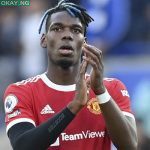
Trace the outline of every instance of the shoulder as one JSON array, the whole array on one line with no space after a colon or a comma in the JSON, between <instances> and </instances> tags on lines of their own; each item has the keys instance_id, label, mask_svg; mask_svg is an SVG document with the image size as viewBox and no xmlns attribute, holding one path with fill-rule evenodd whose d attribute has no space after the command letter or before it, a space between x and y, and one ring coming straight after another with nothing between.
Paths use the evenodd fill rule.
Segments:
<instances>
[{"instance_id":1,"label":"shoulder","mask_svg":"<svg viewBox=\"0 0 150 150\"><path fill-rule=\"evenodd\" d=\"M38 76L33 77L20 81L17 82L9 85L7 89L18 88L26 88L35 83L40 79L41 75L36 75Z\"/></svg>"},{"instance_id":2,"label":"shoulder","mask_svg":"<svg viewBox=\"0 0 150 150\"><path fill-rule=\"evenodd\" d=\"M134 118L131 107L131 101L130 96L127 89L125 85L121 80L114 78L104 78L104 84L112 98L116 103L119 107L121 111L122 111L124 115Z\"/></svg>"},{"instance_id":3,"label":"shoulder","mask_svg":"<svg viewBox=\"0 0 150 150\"><path fill-rule=\"evenodd\" d=\"M109 92L113 94L113 95L117 95L115 94L119 95L120 92L120 95L129 97L129 93L128 92L125 84L120 80L116 78L104 78L103 80L104 84Z\"/></svg>"},{"instance_id":4,"label":"shoulder","mask_svg":"<svg viewBox=\"0 0 150 150\"><path fill-rule=\"evenodd\" d=\"M5 107L5 111L7 112L11 112L13 108L17 105L18 106L23 106L23 107L31 102L33 94L32 85L32 84L36 84L37 80L38 82L39 76L36 76L25 80L24 80L11 84L7 87L4 93L3 99Z\"/></svg>"},{"instance_id":5,"label":"shoulder","mask_svg":"<svg viewBox=\"0 0 150 150\"><path fill-rule=\"evenodd\" d=\"M40 78L40 75L37 75L37 76L29 78L25 80L20 81L15 83L10 84L6 89L4 95L5 98L8 94L15 93L20 93L21 94L29 92L31 90L31 86L36 84Z\"/></svg>"},{"instance_id":6,"label":"shoulder","mask_svg":"<svg viewBox=\"0 0 150 150\"><path fill-rule=\"evenodd\" d=\"M35 83L40 79L41 75L37 75L37 76L32 77L25 80L24 80L14 83L14 85L19 86L25 86L29 85L33 83Z\"/></svg>"},{"instance_id":7,"label":"shoulder","mask_svg":"<svg viewBox=\"0 0 150 150\"><path fill-rule=\"evenodd\" d=\"M107 86L109 88L116 87L117 86L124 85L124 83L120 80L116 78L104 78L103 81L106 87Z\"/></svg>"}]
</instances>

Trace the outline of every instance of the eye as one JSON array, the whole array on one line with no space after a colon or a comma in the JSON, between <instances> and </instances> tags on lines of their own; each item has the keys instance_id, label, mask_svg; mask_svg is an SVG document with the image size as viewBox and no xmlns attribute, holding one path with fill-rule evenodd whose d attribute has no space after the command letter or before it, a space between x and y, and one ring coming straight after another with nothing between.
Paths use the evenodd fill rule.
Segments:
<instances>
[{"instance_id":1,"label":"eye","mask_svg":"<svg viewBox=\"0 0 150 150\"><path fill-rule=\"evenodd\" d=\"M73 29L72 29L74 33L78 34L83 32L80 30L82 29L75 28Z\"/></svg>"},{"instance_id":2,"label":"eye","mask_svg":"<svg viewBox=\"0 0 150 150\"><path fill-rule=\"evenodd\" d=\"M58 32L62 31L62 27L54 27L50 30L57 32Z\"/></svg>"}]
</instances>

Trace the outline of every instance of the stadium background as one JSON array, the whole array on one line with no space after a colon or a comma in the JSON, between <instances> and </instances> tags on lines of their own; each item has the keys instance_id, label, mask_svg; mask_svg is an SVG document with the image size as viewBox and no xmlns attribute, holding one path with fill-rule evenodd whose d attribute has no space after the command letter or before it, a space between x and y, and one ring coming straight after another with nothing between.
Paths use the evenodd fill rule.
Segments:
<instances>
[{"instance_id":1,"label":"stadium background","mask_svg":"<svg viewBox=\"0 0 150 150\"><path fill-rule=\"evenodd\" d=\"M105 76L118 78L125 83L129 91L131 98L132 106L137 122L139 142L139 150L146 150L150 149L150 117L149 113L150 107L150 38L150 0L85 0L71 0L85 6L90 14L94 17L95 21L90 25L87 37L88 43L93 44L102 50L104 55L105 72ZM47 63L45 50L41 49L39 44L40 36L38 33L38 25L44 10L55 5L56 0L31 0L31 7L0 7L0 100L0 150L11 150L10 145L5 133L4 114L2 99L4 91L10 83L36 75L46 70Z\"/></svg>"}]
</instances>

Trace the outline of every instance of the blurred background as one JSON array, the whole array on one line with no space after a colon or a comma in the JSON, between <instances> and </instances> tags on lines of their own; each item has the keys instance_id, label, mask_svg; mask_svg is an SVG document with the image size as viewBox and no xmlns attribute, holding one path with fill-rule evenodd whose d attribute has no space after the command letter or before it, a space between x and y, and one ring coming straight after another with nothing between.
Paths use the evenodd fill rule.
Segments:
<instances>
[{"instance_id":1,"label":"blurred background","mask_svg":"<svg viewBox=\"0 0 150 150\"><path fill-rule=\"evenodd\" d=\"M81 4L86 7L91 16L96 20L89 26L87 38L88 43L93 44L103 51L104 56L105 76L118 78L124 82L128 89L131 99L132 108L136 118L138 131L139 143L138 150L150 150L150 117L149 113L150 107L150 0L85 0L75 0L71 1ZM40 47L40 39L41 35L38 34L38 26L41 18L45 10L55 5L58 0L31 0L31 5L28 7L0 7L0 100L0 150L11 150L11 148L5 132L4 115L3 102L2 102L4 91L9 84L41 73L46 71L47 66L46 51Z\"/></svg>"}]
</instances>

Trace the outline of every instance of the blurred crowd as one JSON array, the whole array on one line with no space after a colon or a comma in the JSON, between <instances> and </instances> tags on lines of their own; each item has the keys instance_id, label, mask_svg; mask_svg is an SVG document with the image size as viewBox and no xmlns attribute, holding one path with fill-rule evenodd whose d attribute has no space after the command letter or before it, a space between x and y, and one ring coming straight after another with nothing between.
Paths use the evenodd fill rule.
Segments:
<instances>
[{"instance_id":1,"label":"blurred crowd","mask_svg":"<svg viewBox=\"0 0 150 150\"><path fill-rule=\"evenodd\" d=\"M146 67L150 65L150 1L148 0L100 0L87 0L86 5L84 0L69 0L78 3L80 3L86 7L87 7L89 12L93 10L95 22L92 29L92 24L89 28L88 41L104 51L103 52L106 59L113 60L112 58L121 59L119 58L127 57L126 62L132 59L132 63L135 60L132 70L137 67L136 64L140 57L141 62L146 66L144 72L143 72L143 67L135 69L139 71L133 74L141 73L142 79L131 94L133 99L132 103L134 112L137 120L137 124L139 141L139 150L146 150L150 149L150 119L148 112L150 109L150 77L142 74L150 74L150 69ZM47 60L46 59L46 51L40 47L40 41L41 35L38 34L38 27L41 18L46 9L50 8L56 4L57 0L31 0L31 5L26 7L0 7L0 98L2 99L4 91L9 84L41 73L46 71ZM108 20L109 16L100 10L111 10L110 6L113 8L118 9L118 12L111 12L115 16L112 24L110 20ZM4 130L4 111L2 101L0 101L0 129ZM108 70L107 75L111 74L110 70ZM131 80L130 75L127 80ZM111 5L105 5L109 3L113 5ZM107 65L106 68L110 68ZM146 111L142 111L143 108ZM2 149L0 143L0 149ZM101 22L95 21L100 20ZM128 66L131 67L130 63Z\"/></svg>"}]
</instances>

